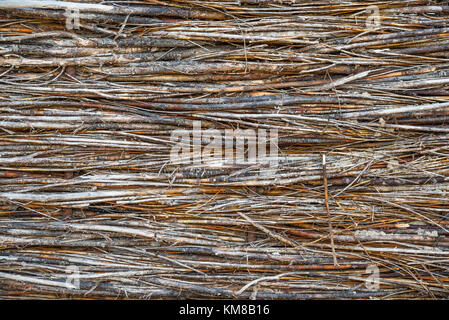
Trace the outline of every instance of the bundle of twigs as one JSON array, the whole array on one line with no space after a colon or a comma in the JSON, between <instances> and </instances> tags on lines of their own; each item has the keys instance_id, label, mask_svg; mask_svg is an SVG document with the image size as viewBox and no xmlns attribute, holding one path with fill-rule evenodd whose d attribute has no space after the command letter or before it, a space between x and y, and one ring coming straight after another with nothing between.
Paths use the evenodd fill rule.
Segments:
<instances>
[{"instance_id":1,"label":"bundle of twigs","mask_svg":"<svg viewBox=\"0 0 449 320\"><path fill-rule=\"evenodd\" d=\"M449 5L443 1L412 0L352 1L227 0L223 1L184 0L168 1L2 1L0 8L0 298L240 298L263 299L337 298L447 298L449 291L449 125ZM204 129L277 129L279 164L275 175L259 175L260 164L171 162L171 133L176 129L191 130L194 121L200 121ZM80 12L79 29L67 30L67 10ZM369 29L369 6L377 5L380 23ZM372 266L379 268L379 288L367 285ZM80 285L66 285L74 269Z\"/></svg>"}]
</instances>

